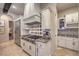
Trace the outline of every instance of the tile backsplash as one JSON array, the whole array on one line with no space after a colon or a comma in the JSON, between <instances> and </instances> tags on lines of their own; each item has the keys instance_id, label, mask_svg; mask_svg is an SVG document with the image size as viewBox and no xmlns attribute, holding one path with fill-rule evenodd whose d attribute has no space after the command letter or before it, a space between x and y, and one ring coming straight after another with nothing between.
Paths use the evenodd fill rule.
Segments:
<instances>
[{"instance_id":1,"label":"tile backsplash","mask_svg":"<svg viewBox=\"0 0 79 59\"><path fill-rule=\"evenodd\" d=\"M58 30L58 36L62 36L71 37L78 38L78 28L65 28L67 29L62 29Z\"/></svg>"}]
</instances>

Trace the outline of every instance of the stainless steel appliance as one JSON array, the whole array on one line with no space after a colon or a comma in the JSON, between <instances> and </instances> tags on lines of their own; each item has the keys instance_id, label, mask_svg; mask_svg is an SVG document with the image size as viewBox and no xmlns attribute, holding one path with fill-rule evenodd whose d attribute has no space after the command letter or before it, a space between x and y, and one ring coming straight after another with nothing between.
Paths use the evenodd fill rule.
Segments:
<instances>
[{"instance_id":1,"label":"stainless steel appliance","mask_svg":"<svg viewBox=\"0 0 79 59\"><path fill-rule=\"evenodd\" d=\"M20 24L21 26L20 20L21 22L20 18L19 20L15 21L15 43L20 46L20 41L21 33L21 29L19 28L21 28Z\"/></svg>"}]
</instances>

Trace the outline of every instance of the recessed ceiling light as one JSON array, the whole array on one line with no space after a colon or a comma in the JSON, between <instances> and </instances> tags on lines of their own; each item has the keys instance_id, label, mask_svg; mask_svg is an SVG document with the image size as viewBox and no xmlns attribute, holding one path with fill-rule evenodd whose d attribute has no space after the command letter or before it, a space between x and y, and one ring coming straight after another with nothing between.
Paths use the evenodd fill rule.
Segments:
<instances>
[{"instance_id":1,"label":"recessed ceiling light","mask_svg":"<svg viewBox=\"0 0 79 59\"><path fill-rule=\"evenodd\" d=\"M17 8L13 5L12 7L15 9Z\"/></svg>"}]
</instances>

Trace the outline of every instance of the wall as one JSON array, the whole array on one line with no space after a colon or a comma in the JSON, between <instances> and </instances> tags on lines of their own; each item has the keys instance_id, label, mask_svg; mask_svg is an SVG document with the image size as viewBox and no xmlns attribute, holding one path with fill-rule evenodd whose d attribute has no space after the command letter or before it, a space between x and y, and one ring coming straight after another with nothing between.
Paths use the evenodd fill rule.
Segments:
<instances>
[{"instance_id":1,"label":"wall","mask_svg":"<svg viewBox=\"0 0 79 59\"><path fill-rule=\"evenodd\" d=\"M11 20L11 18L7 15L2 15L0 18L0 20L4 20L5 22L5 32L2 34L0 34L0 43L5 41L9 40L9 20Z\"/></svg>"},{"instance_id":2,"label":"wall","mask_svg":"<svg viewBox=\"0 0 79 59\"><path fill-rule=\"evenodd\" d=\"M41 10L41 11L48 8L50 9L51 14L50 18L52 19L49 19L49 20L51 24L50 23L51 35L52 40L51 43L51 49L50 47L51 51L51 55L55 55L54 54L56 50L56 45L57 47L56 43L57 39L56 41L57 31L57 15L56 4L54 3L51 4L50 2L50 4L46 3L42 4L40 4Z\"/></svg>"}]
</instances>

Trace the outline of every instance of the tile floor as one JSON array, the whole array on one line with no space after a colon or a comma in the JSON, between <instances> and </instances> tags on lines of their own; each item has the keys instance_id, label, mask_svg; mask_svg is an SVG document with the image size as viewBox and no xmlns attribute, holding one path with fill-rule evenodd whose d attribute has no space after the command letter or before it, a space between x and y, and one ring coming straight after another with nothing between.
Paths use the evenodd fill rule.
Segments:
<instances>
[{"instance_id":1,"label":"tile floor","mask_svg":"<svg viewBox=\"0 0 79 59\"><path fill-rule=\"evenodd\" d=\"M0 56L28 56L28 54L23 51L22 48L16 45L13 40L8 41L3 43L0 43ZM57 56L77 56L78 52L73 51L71 50L58 47L55 54Z\"/></svg>"},{"instance_id":2,"label":"tile floor","mask_svg":"<svg viewBox=\"0 0 79 59\"><path fill-rule=\"evenodd\" d=\"M13 40L11 40L0 44L0 56L27 56L27 55L20 47L15 44Z\"/></svg>"},{"instance_id":3,"label":"tile floor","mask_svg":"<svg viewBox=\"0 0 79 59\"><path fill-rule=\"evenodd\" d=\"M55 54L57 56L78 56L78 52L76 51L74 51L72 50L59 47L58 47Z\"/></svg>"}]
</instances>

